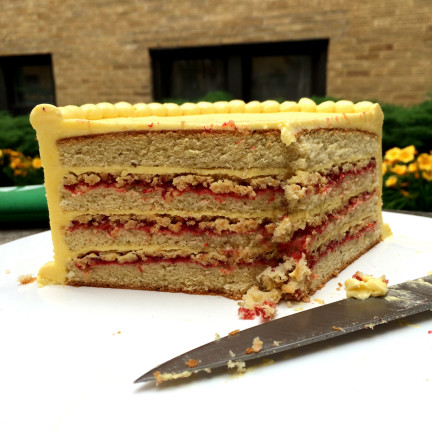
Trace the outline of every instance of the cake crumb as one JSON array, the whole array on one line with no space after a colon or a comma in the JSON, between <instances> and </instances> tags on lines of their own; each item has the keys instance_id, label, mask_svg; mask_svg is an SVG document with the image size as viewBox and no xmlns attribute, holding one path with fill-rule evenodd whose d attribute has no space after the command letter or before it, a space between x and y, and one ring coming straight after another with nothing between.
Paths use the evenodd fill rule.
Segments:
<instances>
[{"instance_id":1,"label":"cake crumb","mask_svg":"<svg viewBox=\"0 0 432 432\"><path fill-rule=\"evenodd\" d=\"M363 327L363 328L368 329L374 330L373 329L375 326L375 324L371 323L367 324L366 323Z\"/></svg>"},{"instance_id":2,"label":"cake crumb","mask_svg":"<svg viewBox=\"0 0 432 432\"><path fill-rule=\"evenodd\" d=\"M241 331L239 329L235 329L237 330L234 330L228 333L229 336L232 336L237 334Z\"/></svg>"},{"instance_id":3,"label":"cake crumb","mask_svg":"<svg viewBox=\"0 0 432 432\"><path fill-rule=\"evenodd\" d=\"M215 341L219 341L221 338L219 334L217 333L215 333Z\"/></svg>"},{"instance_id":4,"label":"cake crumb","mask_svg":"<svg viewBox=\"0 0 432 432\"><path fill-rule=\"evenodd\" d=\"M5 272L5 274L9 274L12 272L8 269L6 269Z\"/></svg>"},{"instance_id":5,"label":"cake crumb","mask_svg":"<svg viewBox=\"0 0 432 432\"><path fill-rule=\"evenodd\" d=\"M245 352L246 354L257 353L261 351L263 346L263 343L259 337L255 337L253 340L253 343L251 347L247 348Z\"/></svg>"},{"instance_id":6,"label":"cake crumb","mask_svg":"<svg viewBox=\"0 0 432 432\"><path fill-rule=\"evenodd\" d=\"M36 281L36 277L31 274L25 274L27 275L22 275L18 277L18 280L21 285L28 284Z\"/></svg>"},{"instance_id":7,"label":"cake crumb","mask_svg":"<svg viewBox=\"0 0 432 432\"><path fill-rule=\"evenodd\" d=\"M343 332L345 331L344 329L338 326L334 326L332 327L334 331L335 330Z\"/></svg>"},{"instance_id":8,"label":"cake crumb","mask_svg":"<svg viewBox=\"0 0 432 432\"><path fill-rule=\"evenodd\" d=\"M239 309L238 312L240 319L253 319L258 316L260 316L265 320L270 320L276 315L277 309L277 304L281 297L281 293L276 289L272 289L269 291L262 291L256 286L252 286L243 297L242 305Z\"/></svg>"},{"instance_id":9,"label":"cake crumb","mask_svg":"<svg viewBox=\"0 0 432 432\"><path fill-rule=\"evenodd\" d=\"M200 362L194 359L190 359L185 363L189 368L193 368L196 367L199 363Z\"/></svg>"},{"instance_id":10,"label":"cake crumb","mask_svg":"<svg viewBox=\"0 0 432 432\"><path fill-rule=\"evenodd\" d=\"M325 304L324 300L323 300L319 298L315 298L314 300L315 302L320 304L323 305Z\"/></svg>"},{"instance_id":11,"label":"cake crumb","mask_svg":"<svg viewBox=\"0 0 432 432\"><path fill-rule=\"evenodd\" d=\"M164 382L175 380L181 378L187 378L191 376L192 376L192 372L187 371L180 373L162 373L159 371L157 371L153 374L156 380L156 385L158 385Z\"/></svg>"},{"instance_id":12,"label":"cake crumb","mask_svg":"<svg viewBox=\"0 0 432 432\"><path fill-rule=\"evenodd\" d=\"M236 372L239 373L245 373L246 371L246 363L242 361L235 361L229 360L227 364L228 369L232 369L236 368L237 369Z\"/></svg>"},{"instance_id":13,"label":"cake crumb","mask_svg":"<svg viewBox=\"0 0 432 432\"><path fill-rule=\"evenodd\" d=\"M231 350L230 349L229 354L232 358L236 356L235 355L233 351Z\"/></svg>"},{"instance_id":14,"label":"cake crumb","mask_svg":"<svg viewBox=\"0 0 432 432\"><path fill-rule=\"evenodd\" d=\"M275 341L277 340L273 341L273 346L278 347L280 346L280 341Z\"/></svg>"}]
</instances>

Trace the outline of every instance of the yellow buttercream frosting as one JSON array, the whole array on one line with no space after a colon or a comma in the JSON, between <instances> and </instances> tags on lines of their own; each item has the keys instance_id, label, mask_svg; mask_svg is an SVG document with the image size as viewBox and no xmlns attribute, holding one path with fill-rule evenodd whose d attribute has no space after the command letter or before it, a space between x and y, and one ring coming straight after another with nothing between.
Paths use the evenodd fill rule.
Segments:
<instances>
[{"instance_id":1,"label":"yellow buttercream frosting","mask_svg":"<svg viewBox=\"0 0 432 432\"><path fill-rule=\"evenodd\" d=\"M345 281L345 286L346 294L348 298L354 298L364 300L370 297L376 297L385 296L388 291L388 285L384 276L377 278L357 271L353 278L350 278Z\"/></svg>"},{"instance_id":2,"label":"yellow buttercream frosting","mask_svg":"<svg viewBox=\"0 0 432 432\"><path fill-rule=\"evenodd\" d=\"M349 101L327 102L317 105L311 99L303 98L298 103L269 101L261 102L254 101L247 104L239 100L211 103L205 102L177 104L171 103L129 104L123 101L113 105L108 103L87 104L80 107L76 106L57 107L47 104L39 105L33 109L29 119L40 136L46 136L51 142L60 138L132 130L201 130L210 126L214 129L226 129L232 126L251 130L278 129L282 131L282 138L288 146L295 138L295 133L303 129L326 128L347 128L363 130L381 134L383 115L379 105L368 102L353 103Z\"/></svg>"},{"instance_id":3,"label":"yellow buttercream frosting","mask_svg":"<svg viewBox=\"0 0 432 432\"><path fill-rule=\"evenodd\" d=\"M158 103L154 102L149 104L139 103L132 105L126 102L113 103L86 104L81 106L70 105L58 108L65 119L81 119L94 120L102 118L134 117L163 116L176 116L189 115L239 113L266 113L289 112L330 113L355 113L371 110L376 104L366 101L355 103L345 100L324 102L318 105L310 99L302 98L298 102L288 101L282 103L272 100L268 100L263 102L253 101L246 103L240 100L233 100L229 102L211 102L186 103L179 105L172 103Z\"/></svg>"}]
</instances>

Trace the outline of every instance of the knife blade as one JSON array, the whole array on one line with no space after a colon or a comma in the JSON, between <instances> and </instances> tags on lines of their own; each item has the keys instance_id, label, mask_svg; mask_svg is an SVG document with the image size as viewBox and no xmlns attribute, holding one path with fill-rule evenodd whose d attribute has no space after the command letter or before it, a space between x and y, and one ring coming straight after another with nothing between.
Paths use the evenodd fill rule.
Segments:
<instances>
[{"instance_id":1,"label":"knife blade","mask_svg":"<svg viewBox=\"0 0 432 432\"><path fill-rule=\"evenodd\" d=\"M228 362L245 362L258 358L271 355L357 331L426 311L432 310L432 275L390 286L386 296L361 300L349 298L294 314L258 325L201 346L185 353L149 371L137 379L135 383L151 381L161 382L167 380L190 376L192 373L227 366ZM262 347L256 352L250 349L256 337L262 342Z\"/></svg>"}]
</instances>

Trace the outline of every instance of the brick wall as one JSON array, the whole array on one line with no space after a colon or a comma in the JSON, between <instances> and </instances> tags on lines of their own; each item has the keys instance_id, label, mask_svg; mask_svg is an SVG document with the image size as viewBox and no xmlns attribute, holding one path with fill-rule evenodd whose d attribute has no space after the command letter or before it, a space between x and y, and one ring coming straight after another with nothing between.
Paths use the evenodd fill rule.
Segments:
<instances>
[{"instance_id":1,"label":"brick wall","mask_svg":"<svg viewBox=\"0 0 432 432\"><path fill-rule=\"evenodd\" d=\"M15 0L2 3L0 18L0 56L45 53L52 53L58 105L126 100L133 103L152 100L151 71L148 48L205 45L231 44L245 42L280 41L328 38L327 94L340 98L358 99L377 99L381 101L407 105L421 102L432 89L432 4L430 0L366 0L360 1L329 0L323 1L241 0L142 0Z\"/></svg>"}]
</instances>

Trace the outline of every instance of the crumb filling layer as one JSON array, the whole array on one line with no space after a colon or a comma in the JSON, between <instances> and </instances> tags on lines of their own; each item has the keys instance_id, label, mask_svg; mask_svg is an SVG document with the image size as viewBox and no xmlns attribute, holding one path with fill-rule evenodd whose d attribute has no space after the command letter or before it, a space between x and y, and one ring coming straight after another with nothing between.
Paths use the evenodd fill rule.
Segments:
<instances>
[{"instance_id":1,"label":"crumb filling layer","mask_svg":"<svg viewBox=\"0 0 432 432\"><path fill-rule=\"evenodd\" d=\"M374 157L365 163L349 164L339 167L335 167L325 173L319 174L318 179L305 173L302 177L298 176L286 181L280 176L270 176L241 179L233 177L215 176L204 176L191 174L187 175L157 175L94 173L90 172L77 175L70 172L63 180L63 188L74 196L81 196L97 188L113 189L117 192L124 193L131 191L139 192L143 195L159 193L165 201L169 202L186 193L192 193L198 195L210 195L218 199L233 198L254 200L259 195L269 195L269 202L275 199L276 195L285 194L287 198L293 197L297 199L302 195L306 196L314 194L327 194L349 180L351 176L359 176L376 172L377 163Z\"/></svg>"},{"instance_id":2,"label":"crumb filling layer","mask_svg":"<svg viewBox=\"0 0 432 432\"><path fill-rule=\"evenodd\" d=\"M80 270L87 271L93 267L103 265L130 265L137 266L142 271L141 267L148 264L163 263L174 265L180 263L199 265L206 268L213 267L220 267L224 269L228 272L233 271L238 267L253 266L275 266L278 262L278 257L273 257L274 253L266 254L257 253L255 257L252 252L246 255L238 256L236 250L225 250L223 254L217 253L195 253L191 254L183 251L165 251L162 253L152 255L147 252L134 251L122 254L117 252L113 253L92 253L81 258L75 258L74 265Z\"/></svg>"},{"instance_id":3,"label":"crumb filling layer","mask_svg":"<svg viewBox=\"0 0 432 432\"><path fill-rule=\"evenodd\" d=\"M269 191L282 193L283 178L279 176L268 176L243 179L232 177L189 174L185 175L162 175L96 173L90 172L77 175L70 173L63 178L64 188L74 195L81 195L97 187L114 188L119 192L126 192L132 190L139 190L143 194L161 191L164 198L175 197L187 192L193 192L198 194L209 193L224 195L254 198L263 191Z\"/></svg>"},{"instance_id":4,"label":"crumb filling layer","mask_svg":"<svg viewBox=\"0 0 432 432\"><path fill-rule=\"evenodd\" d=\"M73 220L68 227L69 232L81 230L98 230L106 232L114 238L118 235L119 230L134 230L143 231L149 234L160 234L174 236L180 236L188 233L196 235L215 235L220 236L230 234L260 234L265 237L271 237L275 227L275 223L266 219L245 219L235 220L223 217L203 217L199 219L168 215L140 216L116 216L97 215L93 216L83 216Z\"/></svg>"}]
</instances>

